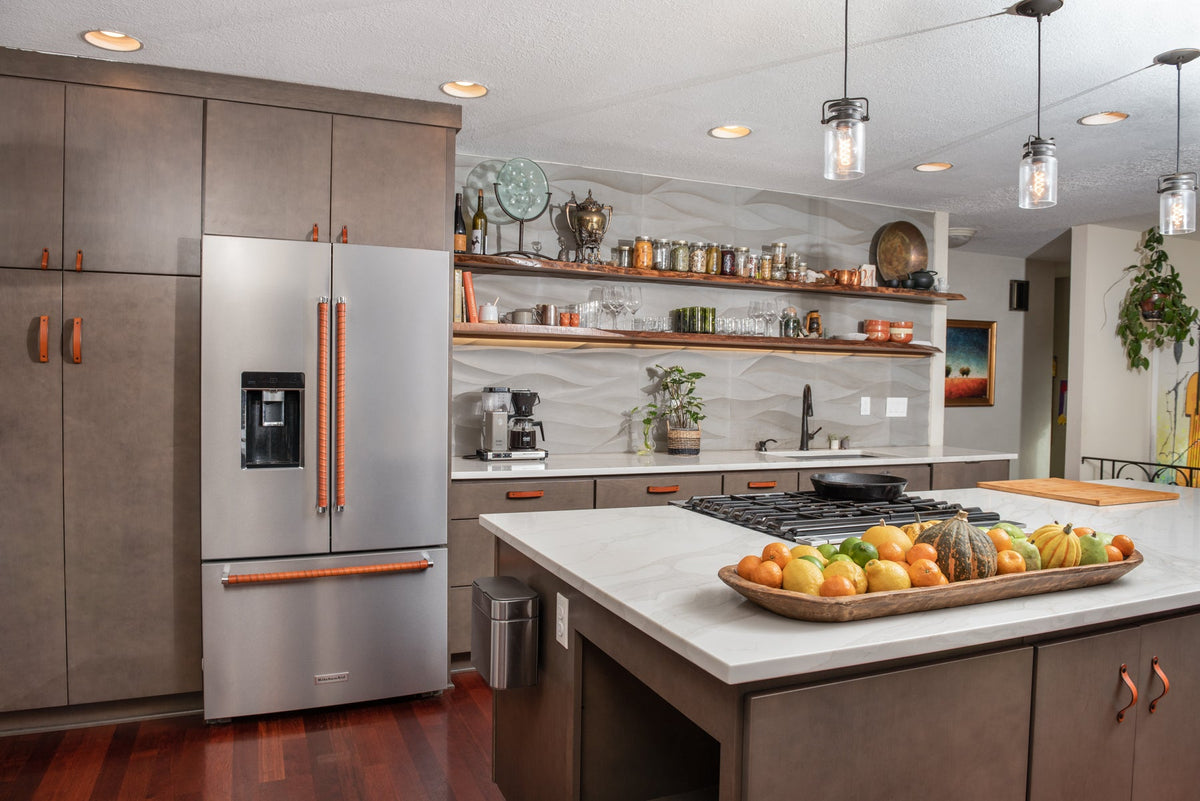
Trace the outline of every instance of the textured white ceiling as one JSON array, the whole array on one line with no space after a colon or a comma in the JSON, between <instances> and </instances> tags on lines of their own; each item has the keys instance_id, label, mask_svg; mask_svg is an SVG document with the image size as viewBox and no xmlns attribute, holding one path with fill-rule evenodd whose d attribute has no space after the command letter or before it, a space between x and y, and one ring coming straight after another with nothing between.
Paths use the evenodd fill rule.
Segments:
<instances>
[{"instance_id":1,"label":"textured white ceiling","mask_svg":"<svg viewBox=\"0 0 1200 801\"><path fill-rule=\"evenodd\" d=\"M1027 257L1076 224L1105 223L1140 229L1157 222L1156 176L1175 171L1175 69L1152 64L1155 54L1200 44L1199 0L1071 0L1043 22L1043 135L1057 139L1060 161L1059 205L1049 210L1027 211L1016 208L1016 178L1021 146L1035 129L1037 24L992 0L851 0L850 11L849 94L870 98L867 175L859 181L834 183L822 179L821 103L842 95L843 6L810 0L521 0L402 0L394 3L345 0L90 0L7 0L0 46L257 77L447 102L437 87L446 80L473 79L492 88L484 99L464 102L458 152L575 164L949 212L951 225L981 229L966 250ZM1200 59L1183 68L1183 170L1200 170L1200 66ZM95 27L123 30L145 40L145 49L131 54L106 54L81 42L80 32ZM1123 124L1086 129L1075 121L1086 113L1112 109L1132 114ZM706 136L707 129L726 122L749 125L755 132L745 140L719 141ZM928 160L951 161L955 169L940 174L916 174L911 166Z\"/></svg>"}]
</instances>

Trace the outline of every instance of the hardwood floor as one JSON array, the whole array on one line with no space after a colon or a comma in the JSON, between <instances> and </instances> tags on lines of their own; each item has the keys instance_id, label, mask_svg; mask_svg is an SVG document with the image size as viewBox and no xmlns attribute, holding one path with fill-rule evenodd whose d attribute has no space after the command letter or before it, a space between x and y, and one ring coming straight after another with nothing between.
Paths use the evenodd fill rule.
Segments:
<instances>
[{"instance_id":1,"label":"hardwood floor","mask_svg":"<svg viewBox=\"0 0 1200 801\"><path fill-rule=\"evenodd\" d=\"M504 801L491 778L491 691L473 670L453 674L453 688L434 698L273 715L208 725L197 715L0 738L0 801L122 801L129 799L199 801Z\"/></svg>"}]
</instances>

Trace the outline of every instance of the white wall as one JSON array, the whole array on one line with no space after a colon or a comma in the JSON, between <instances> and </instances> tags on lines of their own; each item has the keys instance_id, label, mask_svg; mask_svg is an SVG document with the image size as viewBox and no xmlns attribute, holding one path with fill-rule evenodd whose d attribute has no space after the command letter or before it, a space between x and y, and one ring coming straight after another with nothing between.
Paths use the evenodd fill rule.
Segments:
<instances>
[{"instance_id":1,"label":"white wall","mask_svg":"<svg viewBox=\"0 0 1200 801\"><path fill-rule=\"evenodd\" d=\"M1066 461L1066 477L1089 479L1095 475L1091 465L1081 465L1081 456L1153 461L1154 413L1152 371L1129 371L1116 330L1117 309L1127 287L1124 268L1136 262L1140 232L1090 225L1076 227L1072 232L1070 362L1068 382ZM1200 241L1168 237L1163 246L1179 273L1190 304L1200 303Z\"/></svg>"},{"instance_id":2,"label":"white wall","mask_svg":"<svg viewBox=\"0 0 1200 801\"><path fill-rule=\"evenodd\" d=\"M948 319L997 321L997 329L994 406L946 407L944 421L944 445L1014 452L1020 447L1023 373L1024 330L1027 312L1009 311L1009 280L1025 278L1024 259L950 250L949 255L949 289L967 296L967 300L950 302L946 312ZM1019 463L1013 477L1023 475L1024 466Z\"/></svg>"}]
</instances>

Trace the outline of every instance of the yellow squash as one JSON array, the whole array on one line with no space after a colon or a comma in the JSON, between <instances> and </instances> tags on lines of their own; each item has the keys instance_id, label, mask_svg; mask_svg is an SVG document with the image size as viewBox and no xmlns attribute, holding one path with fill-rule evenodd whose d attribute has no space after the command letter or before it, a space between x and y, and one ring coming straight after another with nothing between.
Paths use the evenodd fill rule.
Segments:
<instances>
[{"instance_id":1,"label":"yellow squash","mask_svg":"<svg viewBox=\"0 0 1200 801\"><path fill-rule=\"evenodd\" d=\"M1082 552L1079 538L1071 529L1071 524L1061 525L1054 524L1053 526L1044 526L1038 529L1030 539L1039 550L1043 568L1073 567L1080 564Z\"/></svg>"}]
</instances>

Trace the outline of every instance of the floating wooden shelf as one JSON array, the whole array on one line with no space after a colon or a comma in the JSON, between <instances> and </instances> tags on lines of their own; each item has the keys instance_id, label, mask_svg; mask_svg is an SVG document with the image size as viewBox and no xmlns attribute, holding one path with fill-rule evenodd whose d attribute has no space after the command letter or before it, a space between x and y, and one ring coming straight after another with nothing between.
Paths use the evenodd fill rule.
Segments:
<instances>
[{"instance_id":1,"label":"floating wooden shelf","mask_svg":"<svg viewBox=\"0 0 1200 801\"><path fill-rule=\"evenodd\" d=\"M475 272L530 276L636 281L651 283L700 284L729 289L758 289L827 294L911 302L940 302L966 299L962 294L913 289L878 287L860 287L831 284L806 283L668 271L647 271L601 264L588 264L535 259L531 258L462 254L455 254L455 266Z\"/></svg>"},{"instance_id":2,"label":"floating wooden shelf","mask_svg":"<svg viewBox=\"0 0 1200 801\"><path fill-rule=\"evenodd\" d=\"M455 344L484 344L501 341L510 346L519 341L534 346L567 347L584 344L626 347L677 347L805 352L833 355L900 357L914 358L927 357L940 352L938 348L922 345L848 340L774 337L615 330L538 325L525 325L457 322L452 325Z\"/></svg>"}]
</instances>

